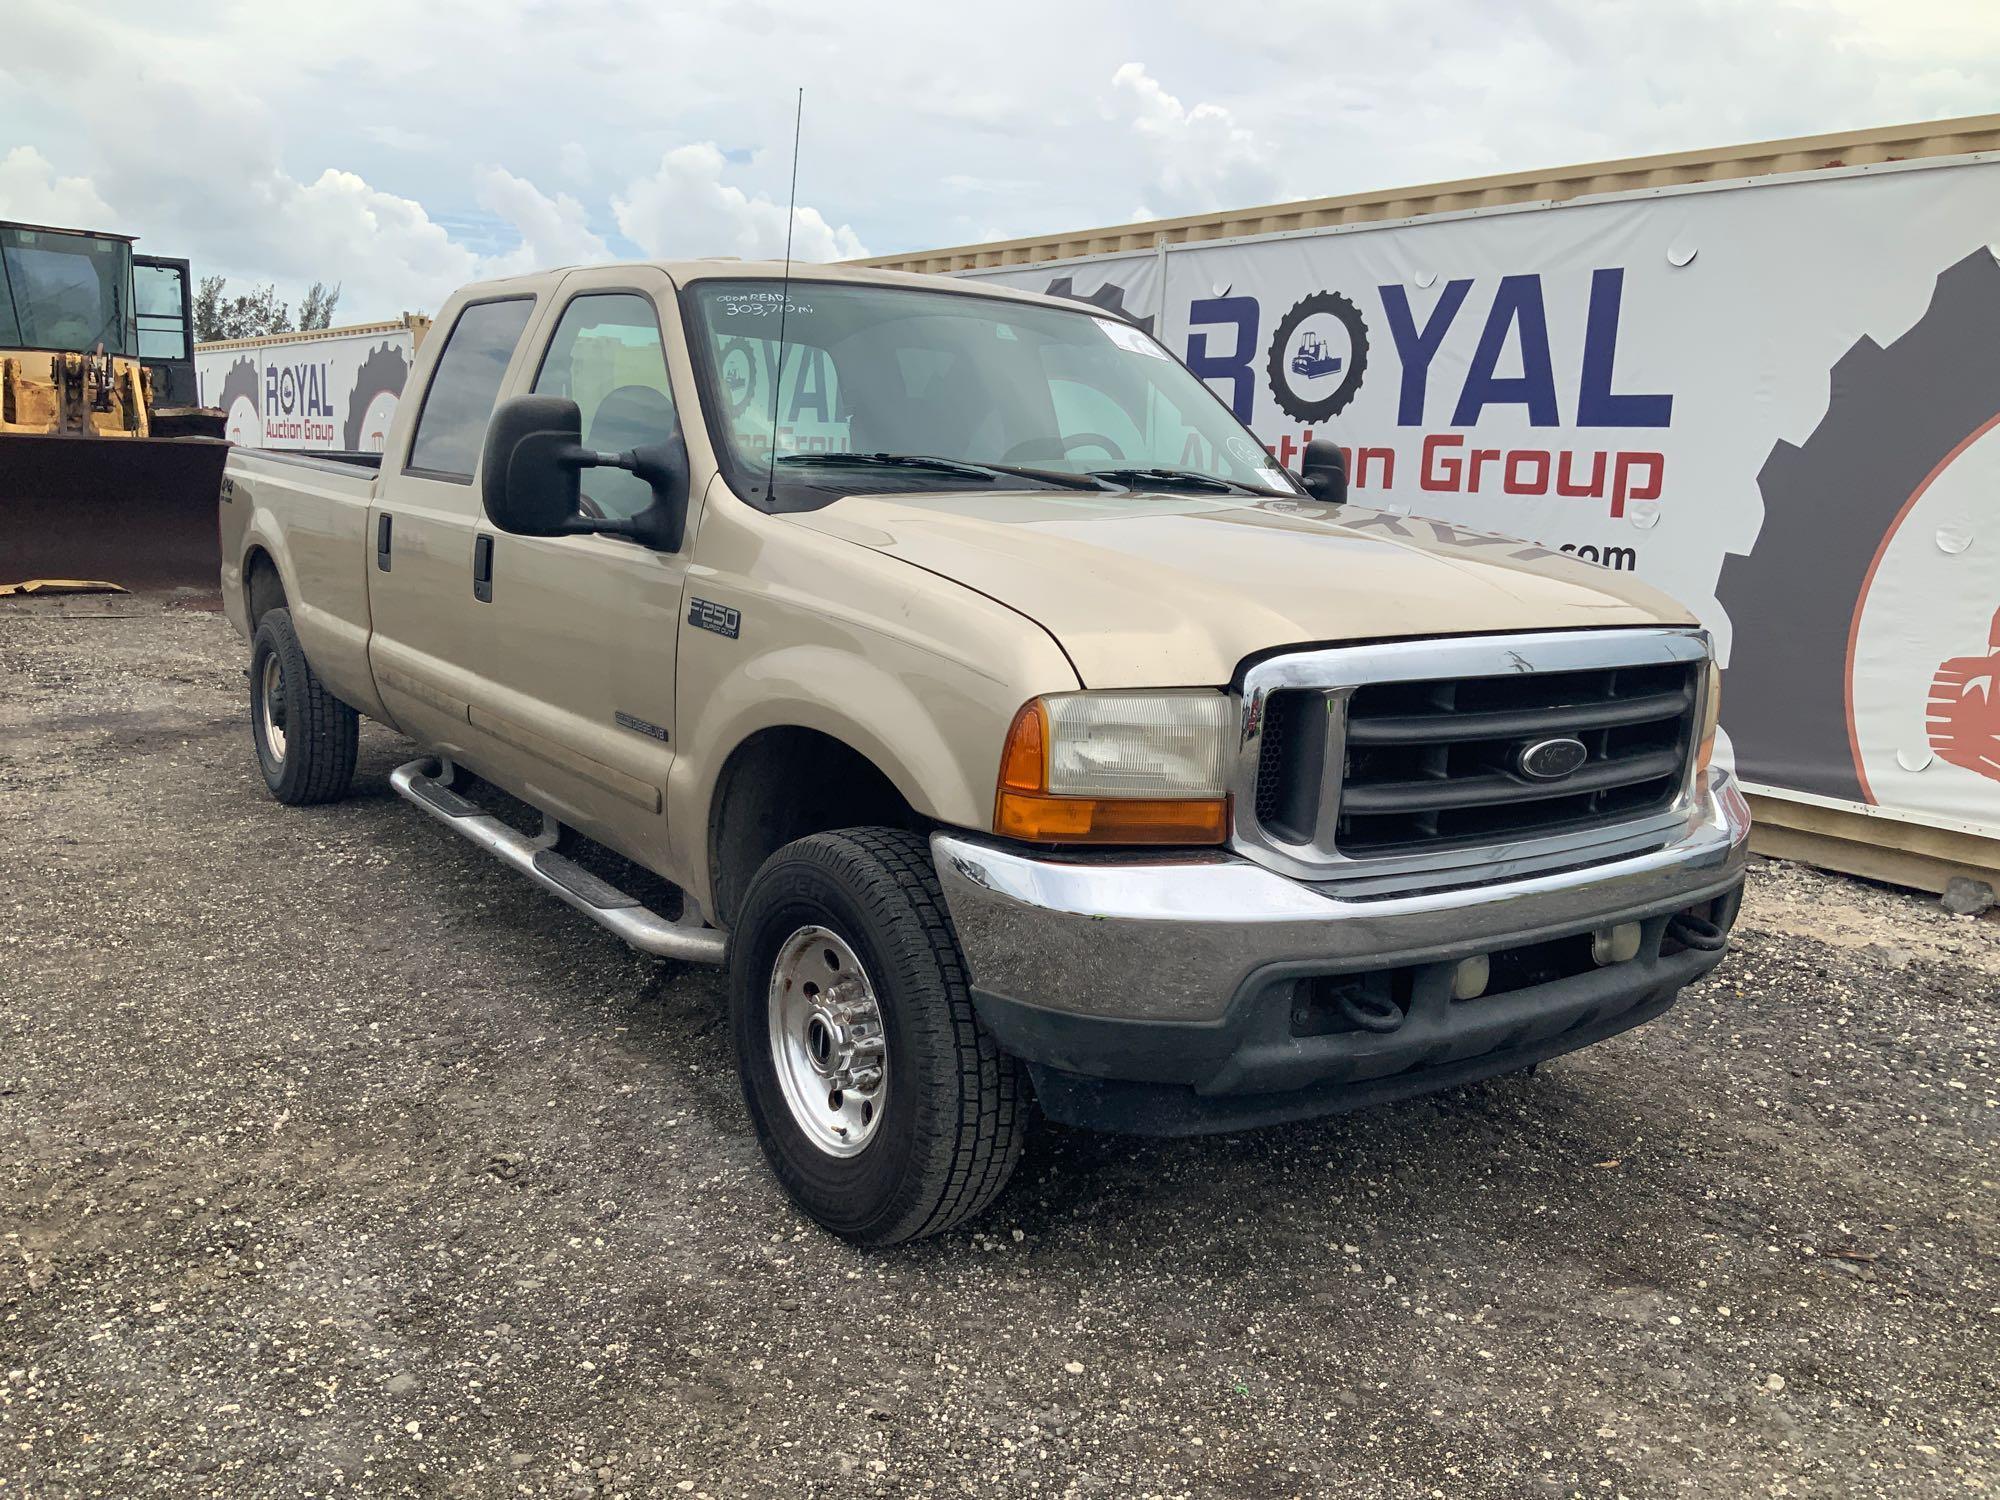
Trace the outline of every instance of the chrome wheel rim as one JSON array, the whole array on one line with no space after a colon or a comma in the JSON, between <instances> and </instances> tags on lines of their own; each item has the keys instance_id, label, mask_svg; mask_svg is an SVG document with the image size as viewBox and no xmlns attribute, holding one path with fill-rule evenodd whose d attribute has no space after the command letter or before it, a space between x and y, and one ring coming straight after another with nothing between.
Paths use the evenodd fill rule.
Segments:
<instances>
[{"instance_id":1,"label":"chrome wheel rim","mask_svg":"<svg viewBox=\"0 0 2000 1500\"><path fill-rule=\"evenodd\" d=\"M814 1147L835 1158L855 1156L873 1140L885 1109L888 1060L880 1006L870 979L849 945L837 934L819 925L797 928L779 948L772 967L767 1008L771 1056L783 1097L795 1123Z\"/></svg>"},{"instance_id":2,"label":"chrome wheel rim","mask_svg":"<svg viewBox=\"0 0 2000 1500\"><path fill-rule=\"evenodd\" d=\"M283 670L276 653L266 655L262 670L259 689L259 713L263 736L268 752L274 763L282 764L286 754L286 717Z\"/></svg>"}]
</instances>

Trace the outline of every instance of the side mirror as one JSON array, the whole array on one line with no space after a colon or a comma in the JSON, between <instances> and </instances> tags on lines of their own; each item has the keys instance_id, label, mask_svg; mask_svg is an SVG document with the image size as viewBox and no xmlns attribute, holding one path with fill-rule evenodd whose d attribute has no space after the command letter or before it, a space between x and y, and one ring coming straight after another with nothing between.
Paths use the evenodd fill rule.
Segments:
<instances>
[{"instance_id":1,"label":"side mirror","mask_svg":"<svg viewBox=\"0 0 2000 1500\"><path fill-rule=\"evenodd\" d=\"M678 551L683 543L691 491L691 470L684 437L677 431L659 443L643 446L620 456L620 464L652 487L654 503L626 523L592 522L594 529L609 530L617 523L633 528L625 534L659 551Z\"/></svg>"},{"instance_id":2,"label":"side mirror","mask_svg":"<svg viewBox=\"0 0 2000 1500\"><path fill-rule=\"evenodd\" d=\"M685 443L679 432L668 435L662 442L617 454L598 452L582 447L580 407L567 397L517 396L498 405L489 421L482 459L482 500L488 517L497 528L516 534L534 536L601 534L623 536L659 550L678 550L683 540L692 478ZM581 510L579 474L587 467L613 467L632 472L652 487L655 502L631 520L586 517Z\"/></svg>"},{"instance_id":3,"label":"side mirror","mask_svg":"<svg viewBox=\"0 0 2000 1500\"><path fill-rule=\"evenodd\" d=\"M1301 462L1301 481L1310 496L1324 504L1339 505L1346 503L1348 490L1347 464L1341 448L1329 438L1316 437L1306 445Z\"/></svg>"},{"instance_id":4,"label":"side mirror","mask_svg":"<svg viewBox=\"0 0 2000 1500\"><path fill-rule=\"evenodd\" d=\"M559 397L519 396L497 405L489 420L482 457L482 499L488 518L501 530L528 536L553 536L573 533L581 522L579 476L582 461L580 409L574 401Z\"/></svg>"}]
</instances>

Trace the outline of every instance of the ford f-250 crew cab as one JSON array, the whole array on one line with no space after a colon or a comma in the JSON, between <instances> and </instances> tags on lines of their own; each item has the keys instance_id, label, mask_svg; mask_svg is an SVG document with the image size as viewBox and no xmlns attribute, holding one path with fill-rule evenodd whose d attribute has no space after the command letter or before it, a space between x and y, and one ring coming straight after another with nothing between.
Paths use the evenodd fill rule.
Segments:
<instances>
[{"instance_id":1,"label":"ford f-250 crew cab","mask_svg":"<svg viewBox=\"0 0 2000 1500\"><path fill-rule=\"evenodd\" d=\"M1319 439L1295 480L1182 364L1140 329L1082 304L898 273L696 261L571 269L469 287L445 304L378 457L232 452L220 501L227 615L250 642L254 746L272 793L287 804L340 797L355 767L357 714L394 726L423 751L390 779L412 803L645 951L729 966L733 1041L749 1116L783 1186L826 1228L877 1244L941 1231L987 1205L1017 1162L1030 1098L1059 1123L1176 1134L1308 1117L1519 1069L1654 1018L1718 961L1739 902L1748 810L1712 754L1718 687L1708 639L1684 610L1641 584L1527 544L1348 505L1341 452Z\"/></svg>"}]
</instances>

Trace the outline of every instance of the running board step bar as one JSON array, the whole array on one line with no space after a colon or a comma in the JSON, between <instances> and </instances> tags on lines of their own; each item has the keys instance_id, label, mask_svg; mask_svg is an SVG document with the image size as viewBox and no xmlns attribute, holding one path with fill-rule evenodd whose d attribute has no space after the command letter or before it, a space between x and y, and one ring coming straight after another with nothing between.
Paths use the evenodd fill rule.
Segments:
<instances>
[{"instance_id":1,"label":"running board step bar","mask_svg":"<svg viewBox=\"0 0 2000 1500\"><path fill-rule=\"evenodd\" d=\"M726 935L702 922L694 898L684 896L684 917L671 921L556 851L558 827L552 821L540 837L523 834L453 790L451 764L423 758L395 768L389 779L397 793L442 823L596 921L635 948L651 954L691 962L719 964L725 957Z\"/></svg>"}]
</instances>

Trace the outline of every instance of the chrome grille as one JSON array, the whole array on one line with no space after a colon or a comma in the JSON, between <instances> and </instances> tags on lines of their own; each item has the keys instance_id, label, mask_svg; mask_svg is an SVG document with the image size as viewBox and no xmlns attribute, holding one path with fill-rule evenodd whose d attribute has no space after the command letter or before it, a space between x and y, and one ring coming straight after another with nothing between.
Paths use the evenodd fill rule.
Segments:
<instances>
[{"instance_id":1,"label":"chrome grille","mask_svg":"<svg viewBox=\"0 0 2000 1500\"><path fill-rule=\"evenodd\" d=\"M1673 801L1685 776L1699 665L1672 663L1556 673L1369 685L1356 689L1347 702L1345 766L1333 846L1357 856L1438 843L1481 841L1598 827L1664 808ZM1574 738L1585 746L1582 767L1558 780L1537 782L1521 774L1515 763L1523 746L1554 738Z\"/></svg>"},{"instance_id":2,"label":"chrome grille","mask_svg":"<svg viewBox=\"0 0 2000 1500\"><path fill-rule=\"evenodd\" d=\"M1706 636L1695 630L1637 629L1400 642L1274 657L1246 669L1242 739L1234 842L1241 851L1302 878L1356 878L1400 872L1424 879L1527 857L1557 862L1582 850L1642 838L1671 824L1686 808L1708 656ZM1581 764L1565 776L1543 782L1523 773L1525 747L1550 739L1574 739L1582 744Z\"/></svg>"}]
</instances>

